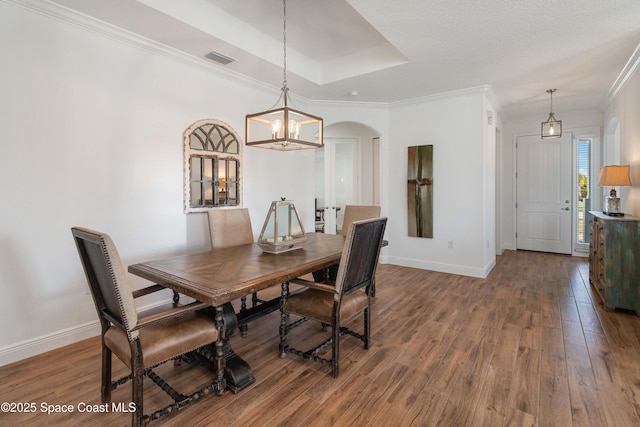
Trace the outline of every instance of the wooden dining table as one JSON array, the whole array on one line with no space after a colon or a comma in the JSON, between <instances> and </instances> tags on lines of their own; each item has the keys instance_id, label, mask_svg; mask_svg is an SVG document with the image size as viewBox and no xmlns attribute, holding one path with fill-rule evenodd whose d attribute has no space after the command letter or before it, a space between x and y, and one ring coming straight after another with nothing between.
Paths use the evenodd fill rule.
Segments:
<instances>
[{"instance_id":1,"label":"wooden dining table","mask_svg":"<svg viewBox=\"0 0 640 427\"><path fill-rule=\"evenodd\" d=\"M345 241L344 236L319 233L306 233L307 239L302 248L277 254L266 253L255 243L215 249L207 251L176 256L134 264L127 267L130 273L141 277L215 307L223 309L225 330L224 339L224 350L226 363L225 372L228 387L235 392L242 390L255 381L250 366L232 350L228 337L239 324L245 324L280 307L289 295L289 281L306 274L326 268L339 262ZM281 285L281 296L248 309L236 313L231 304L233 300L276 285ZM285 319L280 321L283 328Z\"/></svg>"}]
</instances>

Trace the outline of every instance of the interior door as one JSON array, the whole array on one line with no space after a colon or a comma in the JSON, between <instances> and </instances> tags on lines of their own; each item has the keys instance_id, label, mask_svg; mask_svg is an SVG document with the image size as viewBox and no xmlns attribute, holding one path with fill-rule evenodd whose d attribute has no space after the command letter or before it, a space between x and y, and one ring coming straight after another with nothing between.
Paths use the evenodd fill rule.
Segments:
<instances>
[{"instance_id":1,"label":"interior door","mask_svg":"<svg viewBox=\"0 0 640 427\"><path fill-rule=\"evenodd\" d=\"M565 132L561 138L544 140L539 136L522 136L517 138L517 188L516 220L517 224L517 249L531 250L567 254L571 254L572 208L572 194L571 190L572 174L572 147L571 134Z\"/></svg>"},{"instance_id":2,"label":"interior door","mask_svg":"<svg viewBox=\"0 0 640 427\"><path fill-rule=\"evenodd\" d=\"M324 148L315 150L316 154L316 196L318 209L323 209L324 233L334 234L341 229L345 205L350 204L358 204L358 138L324 138Z\"/></svg>"}]
</instances>

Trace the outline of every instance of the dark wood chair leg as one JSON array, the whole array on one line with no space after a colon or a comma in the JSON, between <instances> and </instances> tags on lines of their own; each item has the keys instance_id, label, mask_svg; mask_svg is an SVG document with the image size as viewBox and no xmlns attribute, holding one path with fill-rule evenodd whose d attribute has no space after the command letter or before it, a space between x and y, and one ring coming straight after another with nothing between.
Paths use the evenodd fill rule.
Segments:
<instances>
[{"instance_id":1,"label":"dark wood chair leg","mask_svg":"<svg viewBox=\"0 0 640 427\"><path fill-rule=\"evenodd\" d=\"M286 314L282 312L281 319L281 324L279 330L279 335L280 339L279 348L280 358L286 358L287 354L286 349L288 346L286 339L287 331L287 327Z\"/></svg>"},{"instance_id":2,"label":"dark wood chair leg","mask_svg":"<svg viewBox=\"0 0 640 427\"><path fill-rule=\"evenodd\" d=\"M333 378L337 378L339 374L339 358L340 350L339 352L340 334L340 327L339 320L335 319L332 326L333 343L332 341L332 355L331 370L331 374Z\"/></svg>"},{"instance_id":3,"label":"dark wood chair leg","mask_svg":"<svg viewBox=\"0 0 640 427\"><path fill-rule=\"evenodd\" d=\"M135 406L135 410L132 414L132 423L136 426L144 426L143 389L144 370L142 362L142 353L139 339L135 339L131 346L132 354L132 401Z\"/></svg>"},{"instance_id":4,"label":"dark wood chair leg","mask_svg":"<svg viewBox=\"0 0 640 427\"><path fill-rule=\"evenodd\" d=\"M282 284L280 304L281 318L280 329L279 327L280 337L279 350L281 358L286 358L288 345L286 341L287 329L287 324L289 315L284 309L284 305L289 295L289 282L283 282Z\"/></svg>"},{"instance_id":5,"label":"dark wood chair leg","mask_svg":"<svg viewBox=\"0 0 640 427\"><path fill-rule=\"evenodd\" d=\"M370 343L370 321L369 308L365 308L364 313L364 343L364 347L365 349L369 349Z\"/></svg>"},{"instance_id":6,"label":"dark wood chair leg","mask_svg":"<svg viewBox=\"0 0 640 427\"><path fill-rule=\"evenodd\" d=\"M101 394L102 404L111 402L111 394L112 386L111 382L112 368L112 353L110 349L102 342L102 377Z\"/></svg>"}]
</instances>

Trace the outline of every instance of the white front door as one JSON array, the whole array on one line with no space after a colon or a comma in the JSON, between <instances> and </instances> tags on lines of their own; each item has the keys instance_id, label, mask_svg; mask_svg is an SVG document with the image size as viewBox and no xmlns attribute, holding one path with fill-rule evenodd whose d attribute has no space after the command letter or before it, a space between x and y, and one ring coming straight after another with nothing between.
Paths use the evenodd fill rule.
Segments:
<instances>
[{"instance_id":1,"label":"white front door","mask_svg":"<svg viewBox=\"0 0 640 427\"><path fill-rule=\"evenodd\" d=\"M561 138L543 140L539 135L517 137L517 188L516 220L517 224L517 249L531 250L567 254L571 254L572 212L572 194L571 190L572 174L572 134L565 132Z\"/></svg>"}]
</instances>

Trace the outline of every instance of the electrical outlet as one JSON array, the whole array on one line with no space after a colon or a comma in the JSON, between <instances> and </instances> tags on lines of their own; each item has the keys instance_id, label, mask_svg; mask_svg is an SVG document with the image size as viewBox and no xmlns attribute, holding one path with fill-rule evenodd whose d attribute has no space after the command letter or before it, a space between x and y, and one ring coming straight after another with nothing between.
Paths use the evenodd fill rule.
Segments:
<instances>
[{"instance_id":1,"label":"electrical outlet","mask_svg":"<svg viewBox=\"0 0 640 427\"><path fill-rule=\"evenodd\" d=\"M454 241L450 240L448 242L448 247L449 249L453 249L453 242Z\"/></svg>"}]
</instances>

